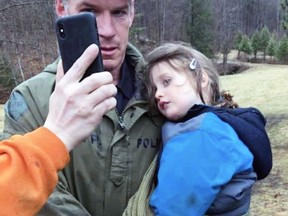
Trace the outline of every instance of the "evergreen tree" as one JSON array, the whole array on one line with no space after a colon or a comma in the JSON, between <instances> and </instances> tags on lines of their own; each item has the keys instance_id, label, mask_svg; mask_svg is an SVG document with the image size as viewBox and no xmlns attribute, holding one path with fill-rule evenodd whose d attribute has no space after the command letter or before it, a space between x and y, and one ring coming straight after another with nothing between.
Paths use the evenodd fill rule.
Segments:
<instances>
[{"instance_id":1,"label":"evergreen tree","mask_svg":"<svg viewBox=\"0 0 288 216\"><path fill-rule=\"evenodd\" d=\"M11 64L8 62L7 58L2 55L2 53L0 53L0 86L2 86L10 90L11 91L15 85L17 85L15 77L13 76L14 74L12 70Z\"/></svg>"},{"instance_id":2,"label":"evergreen tree","mask_svg":"<svg viewBox=\"0 0 288 216\"><path fill-rule=\"evenodd\" d=\"M282 0L281 3L281 7L283 16L282 25L284 30L288 30L288 0Z\"/></svg>"},{"instance_id":3,"label":"evergreen tree","mask_svg":"<svg viewBox=\"0 0 288 216\"><path fill-rule=\"evenodd\" d=\"M269 30L265 25L264 29L263 27L260 33L260 50L263 51L263 58L265 62L266 56L266 51L270 38L270 32Z\"/></svg>"},{"instance_id":4,"label":"evergreen tree","mask_svg":"<svg viewBox=\"0 0 288 216\"><path fill-rule=\"evenodd\" d=\"M213 25L211 13L211 2L208 0L190 0L190 15L187 28L187 32L189 36L191 45L209 57L213 57Z\"/></svg>"},{"instance_id":5,"label":"evergreen tree","mask_svg":"<svg viewBox=\"0 0 288 216\"><path fill-rule=\"evenodd\" d=\"M244 35L242 39L240 47L240 51L244 52L246 54L250 55L252 52L253 51L249 37L246 35Z\"/></svg>"},{"instance_id":6,"label":"evergreen tree","mask_svg":"<svg viewBox=\"0 0 288 216\"><path fill-rule=\"evenodd\" d=\"M134 19L133 24L130 29L129 36L129 41L133 43L131 44L135 44L143 42L144 39L141 38L140 35L144 35L141 37L145 37L146 36L145 31L146 29L143 25L141 21L143 20L143 13L136 13Z\"/></svg>"},{"instance_id":7,"label":"evergreen tree","mask_svg":"<svg viewBox=\"0 0 288 216\"><path fill-rule=\"evenodd\" d=\"M280 41L277 51L277 57L281 63L288 63L288 38L285 34L285 37L284 35Z\"/></svg>"},{"instance_id":8,"label":"evergreen tree","mask_svg":"<svg viewBox=\"0 0 288 216\"><path fill-rule=\"evenodd\" d=\"M267 55L271 56L272 59L276 54L276 52L277 46L276 41L274 37L275 36L272 36L269 41L266 51Z\"/></svg>"},{"instance_id":9,"label":"evergreen tree","mask_svg":"<svg viewBox=\"0 0 288 216\"><path fill-rule=\"evenodd\" d=\"M235 34L234 43L234 48L237 49L238 53L237 56L238 60L240 56L240 51L242 39L243 35L242 32L238 31L236 35Z\"/></svg>"},{"instance_id":10,"label":"evergreen tree","mask_svg":"<svg viewBox=\"0 0 288 216\"><path fill-rule=\"evenodd\" d=\"M243 35L239 30L235 36L234 41L234 48L238 50L239 50L239 46L241 43Z\"/></svg>"},{"instance_id":11,"label":"evergreen tree","mask_svg":"<svg viewBox=\"0 0 288 216\"><path fill-rule=\"evenodd\" d=\"M261 47L260 38L260 33L257 31L255 31L252 36L251 41L251 45L253 50L254 58L257 59L257 52L260 51Z\"/></svg>"}]
</instances>

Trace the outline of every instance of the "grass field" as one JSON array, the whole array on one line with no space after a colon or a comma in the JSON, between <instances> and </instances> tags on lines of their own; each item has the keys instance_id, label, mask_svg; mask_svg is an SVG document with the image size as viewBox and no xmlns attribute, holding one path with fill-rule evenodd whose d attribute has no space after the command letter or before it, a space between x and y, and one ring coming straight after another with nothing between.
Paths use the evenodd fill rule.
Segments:
<instances>
[{"instance_id":1,"label":"grass field","mask_svg":"<svg viewBox=\"0 0 288 216\"><path fill-rule=\"evenodd\" d=\"M256 185L253 190L253 195L251 205L251 216L288 216L288 159L287 155L288 151L288 72L288 66L274 65L253 65L253 67L243 73L235 75L221 77L222 85L223 89L230 90L233 95L235 100L242 106L254 106L261 110L267 119L267 129L272 146L273 158L273 168L269 176L265 179L256 183Z\"/></svg>"},{"instance_id":2,"label":"grass field","mask_svg":"<svg viewBox=\"0 0 288 216\"><path fill-rule=\"evenodd\" d=\"M226 90L230 90L233 95L235 100L243 107L252 106L256 107L261 110L267 119L267 130L271 141L273 154L273 168L269 176L265 179L256 183L256 185L253 190L253 194L251 206L251 212L250 216L288 216L288 210L288 130L288 66L274 65L260 65L253 64L253 67L246 71L240 74L221 77L222 88ZM2 131L3 121L3 114L2 110L3 106L0 105L0 131Z\"/></svg>"}]
</instances>

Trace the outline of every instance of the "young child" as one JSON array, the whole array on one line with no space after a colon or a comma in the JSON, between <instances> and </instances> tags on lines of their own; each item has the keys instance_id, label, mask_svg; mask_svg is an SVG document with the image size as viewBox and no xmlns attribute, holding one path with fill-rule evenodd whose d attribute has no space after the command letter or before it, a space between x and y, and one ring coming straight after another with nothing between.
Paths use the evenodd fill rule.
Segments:
<instances>
[{"instance_id":1,"label":"young child","mask_svg":"<svg viewBox=\"0 0 288 216\"><path fill-rule=\"evenodd\" d=\"M174 216L198 216L207 215L236 216L248 214L252 187L258 178L253 170L253 155L236 133L232 126L222 120L212 112L206 112L199 115L194 114L200 109L207 106L215 106L223 102L220 91L218 75L210 60L201 53L186 44L174 43L166 43L153 50L147 57L146 71L148 95L152 105L156 105L159 110L168 120L163 126L162 130L163 148L159 160L156 187L151 196L150 203L155 215Z\"/></svg>"}]
</instances>

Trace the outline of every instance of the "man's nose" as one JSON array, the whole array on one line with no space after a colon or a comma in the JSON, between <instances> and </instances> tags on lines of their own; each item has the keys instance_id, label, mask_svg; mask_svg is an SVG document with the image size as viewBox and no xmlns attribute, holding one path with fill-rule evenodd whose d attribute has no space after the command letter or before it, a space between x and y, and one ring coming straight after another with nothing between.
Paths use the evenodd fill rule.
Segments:
<instances>
[{"instance_id":1,"label":"man's nose","mask_svg":"<svg viewBox=\"0 0 288 216\"><path fill-rule=\"evenodd\" d=\"M115 28L115 24L113 20L113 18L110 13L106 12L107 13L102 13L98 15L96 19L97 21L98 31L100 36L105 38L109 38L114 36L116 33Z\"/></svg>"}]
</instances>

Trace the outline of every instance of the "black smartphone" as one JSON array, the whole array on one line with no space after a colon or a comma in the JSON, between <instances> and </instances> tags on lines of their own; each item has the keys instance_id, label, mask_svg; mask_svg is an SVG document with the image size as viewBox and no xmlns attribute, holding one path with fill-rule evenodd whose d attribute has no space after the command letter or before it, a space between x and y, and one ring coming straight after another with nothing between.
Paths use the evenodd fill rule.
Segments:
<instances>
[{"instance_id":1,"label":"black smartphone","mask_svg":"<svg viewBox=\"0 0 288 216\"><path fill-rule=\"evenodd\" d=\"M84 12L76 15L67 16L58 18L55 23L56 32L57 36L59 49L62 60L64 72L66 73L71 67L74 63L83 53L88 46L94 43L99 46L99 51L98 55L94 61L87 70L81 80L89 76L93 73L99 72L104 70L103 65L102 57L100 49L100 44L98 32L97 27L96 19L93 13L88 12Z\"/></svg>"}]
</instances>

